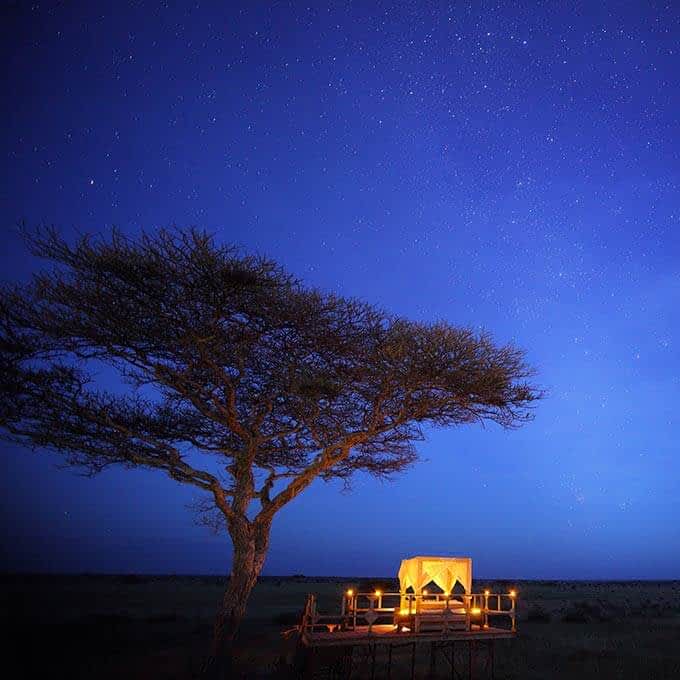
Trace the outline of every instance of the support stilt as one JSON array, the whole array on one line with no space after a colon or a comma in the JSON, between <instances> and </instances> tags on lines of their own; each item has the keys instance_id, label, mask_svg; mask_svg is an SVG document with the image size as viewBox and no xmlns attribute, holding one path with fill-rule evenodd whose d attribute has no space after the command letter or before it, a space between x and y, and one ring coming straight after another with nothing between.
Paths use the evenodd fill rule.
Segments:
<instances>
[{"instance_id":1,"label":"support stilt","mask_svg":"<svg viewBox=\"0 0 680 680\"><path fill-rule=\"evenodd\" d=\"M301 679L315 677L320 672L327 672L325 677L343 680L358 677L375 680L409 677L407 669L410 664L410 679L416 680L416 677L431 680L440 677L448 677L452 680L496 680L495 655L496 640L456 639L425 640L394 643L378 640L374 637L368 644L356 646L357 659L355 659L355 645L328 647L320 647L301 645L294 657L291 671L293 676ZM449 664L449 672L438 670L438 666ZM387 647L384 657L378 649L381 645ZM423 671L425 675L417 675L418 662ZM445 660L439 663L438 657L441 653ZM396 663L396 674L392 668Z\"/></svg>"},{"instance_id":2,"label":"support stilt","mask_svg":"<svg viewBox=\"0 0 680 680\"><path fill-rule=\"evenodd\" d=\"M430 655L429 678L435 678L436 672L436 642L430 642Z\"/></svg>"}]
</instances>

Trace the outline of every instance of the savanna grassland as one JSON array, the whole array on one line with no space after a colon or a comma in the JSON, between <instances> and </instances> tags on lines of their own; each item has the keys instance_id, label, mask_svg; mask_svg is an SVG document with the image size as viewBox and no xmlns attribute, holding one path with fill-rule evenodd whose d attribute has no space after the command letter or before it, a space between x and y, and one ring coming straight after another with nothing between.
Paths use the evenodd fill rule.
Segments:
<instances>
[{"instance_id":1,"label":"savanna grassland","mask_svg":"<svg viewBox=\"0 0 680 680\"><path fill-rule=\"evenodd\" d=\"M183 679L196 677L209 643L213 615L225 584L217 577L155 576L16 576L2 576L2 622L11 656L15 657L22 677L114 678L150 678ZM519 632L517 639L496 642L496 679L547 679L582 680L609 678L624 680L680 679L680 582L477 581L474 590L518 588ZM280 577L261 578L253 594L238 648L241 677L276 677L280 657L287 651L280 632L291 628L298 618L308 592L318 593L320 609L337 609L343 589L372 579ZM418 678L427 676L426 650L418 661ZM448 667L439 664L440 677L451 677ZM379 664L375 677L382 677Z\"/></svg>"}]
</instances>

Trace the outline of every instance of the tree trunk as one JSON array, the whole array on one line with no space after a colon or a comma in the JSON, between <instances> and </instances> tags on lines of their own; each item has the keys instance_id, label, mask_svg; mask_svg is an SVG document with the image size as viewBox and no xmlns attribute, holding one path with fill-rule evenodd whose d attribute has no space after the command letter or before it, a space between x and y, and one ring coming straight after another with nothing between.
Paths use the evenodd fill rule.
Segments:
<instances>
[{"instance_id":1,"label":"tree trunk","mask_svg":"<svg viewBox=\"0 0 680 680\"><path fill-rule=\"evenodd\" d=\"M233 657L233 643L246 609L248 600L264 564L269 538L269 527L258 527L245 523L238 527L229 527L233 543L233 563L230 578L215 618L213 640L213 661L216 667L215 675L225 677L231 672Z\"/></svg>"}]
</instances>

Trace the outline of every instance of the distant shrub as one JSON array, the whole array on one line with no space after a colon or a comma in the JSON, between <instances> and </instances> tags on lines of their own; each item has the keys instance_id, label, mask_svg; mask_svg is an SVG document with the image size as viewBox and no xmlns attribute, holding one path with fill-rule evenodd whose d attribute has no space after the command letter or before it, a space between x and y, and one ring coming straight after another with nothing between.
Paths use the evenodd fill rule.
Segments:
<instances>
[{"instance_id":1,"label":"distant shrub","mask_svg":"<svg viewBox=\"0 0 680 680\"><path fill-rule=\"evenodd\" d=\"M547 623L551 622L551 617L550 613L546 611L543 607L537 605L530 608L527 615L527 620L532 622Z\"/></svg>"},{"instance_id":2,"label":"distant shrub","mask_svg":"<svg viewBox=\"0 0 680 680\"><path fill-rule=\"evenodd\" d=\"M302 618L302 613L299 611L284 611L280 612L273 617L272 621L275 625L284 626L291 626L299 624Z\"/></svg>"},{"instance_id":3,"label":"distant shrub","mask_svg":"<svg viewBox=\"0 0 680 680\"><path fill-rule=\"evenodd\" d=\"M357 592L366 593L370 593L376 590L379 590L383 592L399 592L399 584L397 579L383 579L378 578L374 579L364 579L360 580L357 586Z\"/></svg>"},{"instance_id":4,"label":"distant shrub","mask_svg":"<svg viewBox=\"0 0 680 680\"><path fill-rule=\"evenodd\" d=\"M574 606L569 606L563 613L561 618L562 622L569 623L587 623L588 619L585 613L580 609Z\"/></svg>"},{"instance_id":5,"label":"distant shrub","mask_svg":"<svg viewBox=\"0 0 680 680\"><path fill-rule=\"evenodd\" d=\"M117 578L118 583L129 585L142 584L147 583L153 579L146 576L142 576L135 574L126 574L118 577Z\"/></svg>"},{"instance_id":6,"label":"distant shrub","mask_svg":"<svg viewBox=\"0 0 680 680\"><path fill-rule=\"evenodd\" d=\"M601 608L601 620L605 621L614 620L618 620L626 618L628 615L628 609L623 605L617 602L613 602L607 599L598 599L598 603Z\"/></svg>"},{"instance_id":7,"label":"distant shrub","mask_svg":"<svg viewBox=\"0 0 680 680\"><path fill-rule=\"evenodd\" d=\"M587 623L595 621L600 622L608 620L607 616L598 603L585 601L581 601L572 604L565 610L562 616L562 621L570 623Z\"/></svg>"}]
</instances>

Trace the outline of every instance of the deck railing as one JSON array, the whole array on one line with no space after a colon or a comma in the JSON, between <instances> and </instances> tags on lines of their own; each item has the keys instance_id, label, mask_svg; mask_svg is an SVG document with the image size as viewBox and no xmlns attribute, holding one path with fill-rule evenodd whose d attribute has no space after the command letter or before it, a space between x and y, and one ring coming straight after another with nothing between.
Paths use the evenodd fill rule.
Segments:
<instances>
[{"instance_id":1,"label":"deck railing","mask_svg":"<svg viewBox=\"0 0 680 680\"><path fill-rule=\"evenodd\" d=\"M473 623L483 628L489 628L489 617L506 616L510 618L512 632L516 632L516 592L494 593L487 591L481 593L461 594L381 592L356 592L349 590L343 594L340 615L318 614L315 595L308 596L301 624L302 634L322 630L332 632L337 629L356 630L359 625L366 625L369 635L377 621L388 619L398 632L403 627L410 630L417 629L425 618L431 625L441 623L444 630L451 621L464 622L465 630L471 630Z\"/></svg>"}]
</instances>

